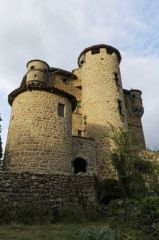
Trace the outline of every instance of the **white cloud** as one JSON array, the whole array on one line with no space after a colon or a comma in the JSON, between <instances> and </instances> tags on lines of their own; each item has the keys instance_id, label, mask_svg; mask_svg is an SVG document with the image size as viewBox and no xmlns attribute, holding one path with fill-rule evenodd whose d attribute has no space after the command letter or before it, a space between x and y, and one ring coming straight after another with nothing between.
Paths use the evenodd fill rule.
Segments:
<instances>
[{"instance_id":1,"label":"white cloud","mask_svg":"<svg viewBox=\"0 0 159 240\"><path fill-rule=\"evenodd\" d=\"M147 141L148 145L159 147L158 139L153 132L157 127L158 116L157 109L158 103L157 92L158 84L157 80L158 76L159 52L159 34L158 27L159 17L158 12L159 6L159 2L156 0L151 1L151 3L147 0L83 0L46 0L48 1L40 0L0 0L0 23L1 27L0 34L0 95L4 105L4 94L6 94L18 86L26 70L25 65L28 60L35 58L39 58L45 60L52 66L56 66L70 70L77 67L76 63L78 55L84 48L93 44L106 43L117 47L121 52L123 56L122 66L123 86L130 88L141 88L143 92L143 96L145 109L145 115L143 119ZM150 118L152 117L157 120L151 124Z\"/></svg>"}]
</instances>

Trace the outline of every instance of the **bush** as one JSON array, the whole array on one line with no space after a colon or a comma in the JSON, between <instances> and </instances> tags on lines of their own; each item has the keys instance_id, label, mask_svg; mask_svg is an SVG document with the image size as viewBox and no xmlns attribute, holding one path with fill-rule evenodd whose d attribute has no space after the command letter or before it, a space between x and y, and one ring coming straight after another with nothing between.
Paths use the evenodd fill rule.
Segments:
<instances>
[{"instance_id":1,"label":"bush","mask_svg":"<svg viewBox=\"0 0 159 240\"><path fill-rule=\"evenodd\" d=\"M123 199L125 200L115 200L111 201L111 203L106 206L104 210L105 210L105 217L108 218L114 218L116 220L123 221L121 222L128 223L133 222L134 224L137 219L139 210L139 205L138 201L127 199Z\"/></svg>"},{"instance_id":2,"label":"bush","mask_svg":"<svg viewBox=\"0 0 159 240\"><path fill-rule=\"evenodd\" d=\"M81 240L116 240L118 239L117 236L114 231L107 226L108 227L97 227L85 229L81 231L79 235Z\"/></svg>"}]
</instances>

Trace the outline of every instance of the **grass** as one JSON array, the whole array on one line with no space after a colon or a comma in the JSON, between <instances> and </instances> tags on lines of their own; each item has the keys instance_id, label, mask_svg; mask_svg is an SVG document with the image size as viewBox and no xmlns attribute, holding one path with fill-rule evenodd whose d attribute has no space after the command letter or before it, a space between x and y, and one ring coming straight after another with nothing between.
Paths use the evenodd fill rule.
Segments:
<instances>
[{"instance_id":1,"label":"grass","mask_svg":"<svg viewBox=\"0 0 159 240\"><path fill-rule=\"evenodd\" d=\"M82 229L87 228L101 226L109 226L113 228L113 229L120 230L123 234L123 240L128 239L127 236L130 236L130 240L138 239L142 239L142 232L138 229L136 229L132 226L120 225L120 223L115 223L112 218L112 220L104 222L105 221L89 222L74 224L66 224L62 223L56 224L32 225L10 224L12 225L1 225L0 228L0 240L14 240L12 239L21 240L79 240L79 234Z\"/></svg>"}]
</instances>

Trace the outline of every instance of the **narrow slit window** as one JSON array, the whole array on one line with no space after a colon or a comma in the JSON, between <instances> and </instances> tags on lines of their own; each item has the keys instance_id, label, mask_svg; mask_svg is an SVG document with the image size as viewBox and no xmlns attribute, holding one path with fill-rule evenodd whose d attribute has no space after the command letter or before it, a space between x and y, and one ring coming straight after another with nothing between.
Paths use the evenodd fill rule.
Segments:
<instances>
[{"instance_id":1,"label":"narrow slit window","mask_svg":"<svg viewBox=\"0 0 159 240\"><path fill-rule=\"evenodd\" d=\"M64 117L65 113L65 105L60 103L58 105L58 116L63 117Z\"/></svg>"},{"instance_id":2,"label":"narrow slit window","mask_svg":"<svg viewBox=\"0 0 159 240\"><path fill-rule=\"evenodd\" d=\"M114 72L115 82L117 84L115 85L119 87L119 78L118 73Z\"/></svg>"},{"instance_id":3,"label":"narrow slit window","mask_svg":"<svg viewBox=\"0 0 159 240\"><path fill-rule=\"evenodd\" d=\"M120 115L123 115L122 108L122 104L121 100L118 99L118 108Z\"/></svg>"}]
</instances>

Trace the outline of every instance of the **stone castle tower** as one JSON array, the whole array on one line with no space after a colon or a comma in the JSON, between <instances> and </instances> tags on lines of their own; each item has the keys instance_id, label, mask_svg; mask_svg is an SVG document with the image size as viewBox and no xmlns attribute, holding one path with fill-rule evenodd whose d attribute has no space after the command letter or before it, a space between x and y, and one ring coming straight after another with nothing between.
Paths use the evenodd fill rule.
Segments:
<instances>
[{"instance_id":1,"label":"stone castle tower","mask_svg":"<svg viewBox=\"0 0 159 240\"><path fill-rule=\"evenodd\" d=\"M130 130L134 143L140 144L145 148L145 144L141 120L143 113L143 108L140 90L123 90L119 66L121 59L120 51L108 45L101 44L86 48L80 55L78 59L78 68L70 72L61 69L49 67L46 62L39 60L33 60L27 63L27 72L23 79L19 88L12 92L9 96L9 102L12 107L12 110L3 166L3 170L22 172L22 171L52 173L57 173L76 174L80 172L88 173L92 173L103 179L115 177L116 173L112 165L109 153L110 147L110 142L108 138L108 128L110 124L117 128L121 127Z\"/></svg>"}]
</instances>

